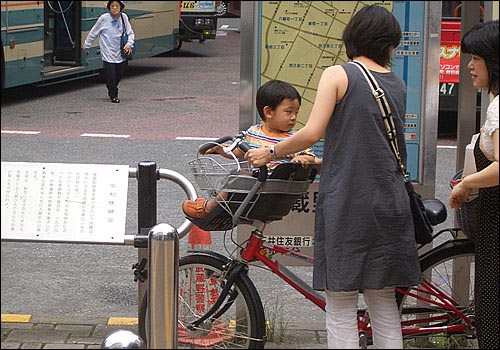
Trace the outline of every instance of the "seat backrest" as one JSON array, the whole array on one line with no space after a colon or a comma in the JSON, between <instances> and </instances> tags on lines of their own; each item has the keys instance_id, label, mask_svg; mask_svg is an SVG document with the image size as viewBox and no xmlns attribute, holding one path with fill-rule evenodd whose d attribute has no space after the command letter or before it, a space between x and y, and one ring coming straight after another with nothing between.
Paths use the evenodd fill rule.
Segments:
<instances>
[{"instance_id":1,"label":"seat backrest","mask_svg":"<svg viewBox=\"0 0 500 350\"><path fill-rule=\"evenodd\" d=\"M296 162L290 162L286 163L282 163L277 165L274 169L268 179L294 180L300 181L304 181L311 178L312 172L314 172L314 177L316 174L316 170L314 167L306 168L302 167L300 163Z\"/></svg>"}]
</instances>

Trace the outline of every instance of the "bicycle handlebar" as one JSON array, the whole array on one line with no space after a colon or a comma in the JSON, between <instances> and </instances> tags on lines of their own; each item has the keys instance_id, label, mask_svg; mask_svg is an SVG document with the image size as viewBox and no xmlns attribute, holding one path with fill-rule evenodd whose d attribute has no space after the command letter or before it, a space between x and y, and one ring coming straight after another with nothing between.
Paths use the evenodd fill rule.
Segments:
<instances>
[{"instance_id":1,"label":"bicycle handlebar","mask_svg":"<svg viewBox=\"0 0 500 350\"><path fill-rule=\"evenodd\" d=\"M251 147L242 139L245 137L245 132L242 131L236 135L232 136L224 136L217 139L213 141L208 142L200 146L197 152L201 154L206 154L207 151L216 146L220 146L229 141L233 141L231 145L227 147L223 147L224 152L226 153L230 152L234 155L232 152L235 148L239 148L245 154ZM259 182L265 182L267 178L267 165L264 165L259 168L259 173L257 178Z\"/></svg>"}]
</instances>

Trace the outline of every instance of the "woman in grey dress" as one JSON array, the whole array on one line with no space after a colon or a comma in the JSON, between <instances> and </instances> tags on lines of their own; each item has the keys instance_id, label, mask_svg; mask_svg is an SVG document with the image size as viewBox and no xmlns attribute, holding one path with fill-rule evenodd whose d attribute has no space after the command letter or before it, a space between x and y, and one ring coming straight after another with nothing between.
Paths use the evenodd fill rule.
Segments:
<instances>
[{"instance_id":1,"label":"woman in grey dress","mask_svg":"<svg viewBox=\"0 0 500 350\"><path fill-rule=\"evenodd\" d=\"M250 150L245 156L253 166L260 166L272 160L311 146L324 136L324 151L315 220L314 272L313 289L326 291L326 324L329 348L358 348L356 313L358 302L358 292L362 291L369 310L375 347L395 349L403 347L399 313L396 305L394 286L416 286L420 281L420 271L409 202L402 175L389 143L379 107L365 78L355 64L346 63L326 68L320 80L314 105L306 125L291 137L275 145L273 150L262 148ZM406 98L406 88L404 82L388 69L393 49L398 45L402 35L399 23L389 11L379 6L366 6L356 13L345 28L342 38L349 59L360 61L369 69L384 91L393 114L402 160L406 165L406 150L403 130Z\"/></svg>"}]
</instances>

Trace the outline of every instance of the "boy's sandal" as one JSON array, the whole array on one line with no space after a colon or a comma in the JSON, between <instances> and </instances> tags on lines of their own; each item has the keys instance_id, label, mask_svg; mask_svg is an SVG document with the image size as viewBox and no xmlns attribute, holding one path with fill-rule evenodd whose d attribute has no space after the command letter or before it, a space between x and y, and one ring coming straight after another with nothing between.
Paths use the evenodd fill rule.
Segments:
<instances>
[{"instance_id":1,"label":"boy's sandal","mask_svg":"<svg viewBox=\"0 0 500 350\"><path fill-rule=\"evenodd\" d=\"M182 209L185 215L192 218L196 219L200 219L205 217L208 213L206 206L207 200L203 198L199 197L195 201L189 200L185 200L182 205Z\"/></svg>"}]
</instances>

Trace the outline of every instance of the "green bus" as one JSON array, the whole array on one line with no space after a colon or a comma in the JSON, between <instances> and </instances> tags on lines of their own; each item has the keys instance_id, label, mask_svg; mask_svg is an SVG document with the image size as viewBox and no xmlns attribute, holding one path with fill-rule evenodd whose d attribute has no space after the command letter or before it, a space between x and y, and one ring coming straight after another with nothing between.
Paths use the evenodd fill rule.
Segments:
<instances>
[{"instance_id":1,"label":"green bus","mask_svg":"<svg viewBox=\"0 0 500 350\"><path fill-rule=\"evenodd\" d=\"M83 54L82 49L85 38L99 16L107 10L105 1L1 1L1 40L2 44L1 61L1 89L31 84L45 85L57 82L71 80L98 74L103 67L98 39L87 55ZM150 57L173 50L178 46L179 32L180 7L178 1L125 1L125 9L135 33L135 47L134 59Z\"/></svg>"}]
</instances>

